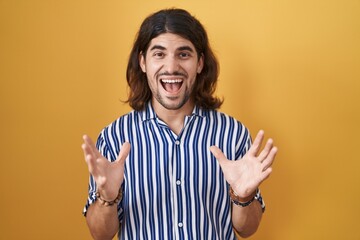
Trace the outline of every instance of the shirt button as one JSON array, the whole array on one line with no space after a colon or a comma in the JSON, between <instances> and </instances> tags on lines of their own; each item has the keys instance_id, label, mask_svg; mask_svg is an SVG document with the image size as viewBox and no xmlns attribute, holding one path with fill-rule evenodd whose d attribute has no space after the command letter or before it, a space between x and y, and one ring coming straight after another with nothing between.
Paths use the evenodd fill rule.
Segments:
<instances>
[{"instance_id":1,"label":"shirt button","mask_svg":"<svg viewBox=\"0 0 360 240\"><path fill-rule=\"evenodd\" d=\"M175 142L176 145L179 145L180 143L179 139L178 141L177 139Z\"/></svg>"},{"instance_id":2,"label":"shirt button","mask_svg":"<svg viewBox=\"0 0 360 240\"><path fill-rule=\"evenodd\" d=\"M181 183L180 179L179 181L178 179L176 182L177 185L180 185Z\"/></svg>"},{"instance_id":3,"label":"shirt button","mask_svg":"<svg viewBox=\"0 0 360 240\"><path fill-rule=\"evenodd\" d=\"M179 228L183 227L183 223L179 222L181 223L178 223L178 227L181 227Z\"/></svg>"}]
</instances>

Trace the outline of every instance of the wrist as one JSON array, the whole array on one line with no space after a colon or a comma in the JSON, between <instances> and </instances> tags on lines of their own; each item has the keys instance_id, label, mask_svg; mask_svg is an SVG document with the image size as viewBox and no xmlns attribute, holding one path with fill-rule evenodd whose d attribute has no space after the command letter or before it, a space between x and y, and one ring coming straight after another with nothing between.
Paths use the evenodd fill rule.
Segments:
<instances>
[{"instance_id":1,"label":"wrist","mask_svg":"<svg viewBox=\"0 0 360 240\"><path fill-rule=\"evenodd\" d=\"M101 204L102 205L107 206L111 206L120 202L122 198L122 190L120 187L118 194L115 199L111 200L106 200L108 199L103 198L99 191L96 192L96 200L98 200Z\"/></svg>"},{"instance_id":2,"label":"wrist","mask_svg":"<svg viewBox=\"0 0 360 240\"><path fill-rule=\"evenodd\" d=\"M246 197L242 197L238 196L231 186L230 185L229 194L230 198L232 202L236 205L243 207L249 206L255 199L255 198L257 191L257 190L252 193L248 196Z\"/></svg>"}]
</instances>

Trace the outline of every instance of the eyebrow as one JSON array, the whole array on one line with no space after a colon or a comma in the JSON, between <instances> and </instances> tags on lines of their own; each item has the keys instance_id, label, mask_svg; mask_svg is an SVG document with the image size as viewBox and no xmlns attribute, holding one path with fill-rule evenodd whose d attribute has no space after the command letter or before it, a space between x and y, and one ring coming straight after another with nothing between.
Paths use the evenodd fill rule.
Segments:
<instances>
[{"instance_id":1,"label":"eyebrow","mask_svg":"<svg viewBox=\"0 0 360 240\"><path fill-rule=\"evenodd\" d=\"M191 47L187 46L182 46L177 49L178 50L182 51L186 50L191 52L195 52L194 51ZM159 45L155 45L149 50L151 51L156 49L161 50L165 50L167 49L163 46Z\"/></svg>"},{"instance_id":2,"label":"eyebrow","mask_svg":"<svg viewBox=\"0 0 360 240\"><path fill-rule=\"evenodd\" d=\"M166 48L160 45L155 45L149 50L151 51L157 49L162 50L166 50Z\"/></svg>"},{"instance_id":3,"label":"eyebrow","mask_svg":"<svg viewBox=\"0 0 360 240\"><path fill-rule=\"evenodd\" d=\"M192 52L194 52L192 48L188 46L181 46L183 47L180 47L177 49L181 51L186 50Z\"/></svg>"}]
</instances>

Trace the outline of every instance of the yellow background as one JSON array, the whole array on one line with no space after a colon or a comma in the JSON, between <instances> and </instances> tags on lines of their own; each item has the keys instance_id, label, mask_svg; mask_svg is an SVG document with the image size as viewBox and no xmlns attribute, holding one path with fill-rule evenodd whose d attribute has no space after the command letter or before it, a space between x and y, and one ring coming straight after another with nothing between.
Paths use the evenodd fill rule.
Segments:
<instances>
[{"instance_id":1,"label":"yellow background","mask_svg":"<svg viewBox=\"0 0 360 240\"><path fill-rule=\"evenodd\" d=\"M271 178L261 186L267 205L267 210L259 230L251 239L289 240L320 239L359 239L360 183L359 135L360 131L360 0L294 0L290 1L240 0L136 0L132 1L110 0L0 0L0 108L1 112L0 207L0 239L90 239L89 234L81 212L86 199L88 174L81 150L82 135L86 133L95 138L101 129L120 115L129 111L129 107L121 103L127 96L125 73L127 60L135 35L142 20L153 11L172 6L185 8L197 17L207 29L211 43L221 63L218 94L226 99L221 110L235 117L248 126L253 135L260 129L264 129L267 136L272 136L280 149Z\"/></svg>"}]
</instances>

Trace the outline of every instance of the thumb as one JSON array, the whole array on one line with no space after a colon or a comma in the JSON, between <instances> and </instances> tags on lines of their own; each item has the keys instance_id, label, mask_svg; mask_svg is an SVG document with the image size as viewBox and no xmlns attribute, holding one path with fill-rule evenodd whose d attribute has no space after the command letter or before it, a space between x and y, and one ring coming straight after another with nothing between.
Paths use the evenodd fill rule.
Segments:
<instances>
[{"instance_id":1,"label":"thumb","mask_svg":"<svg viewBox=\"0 0 360 240\"><path fill-rule=\"evenodd\" d=\"M122 163L122 165L125 161L125 160L129 154L131 147L130 143L129 142L125 142L122 146L120 150L119 154L115 162L118 163Z\"/></svg>"},{"instance_id":2,"label":"thumb","mask_svg":"<svg viewBox=\"0 0 360 240\"><path fill-rule=\"evenodd\" d=\"M216 146L211 146L210 149L211 152L219 162L220 166L221 165L225 163L227 162L225 161L229 161L228 160L222 151Z\"/></svg>"}]
</instances>

